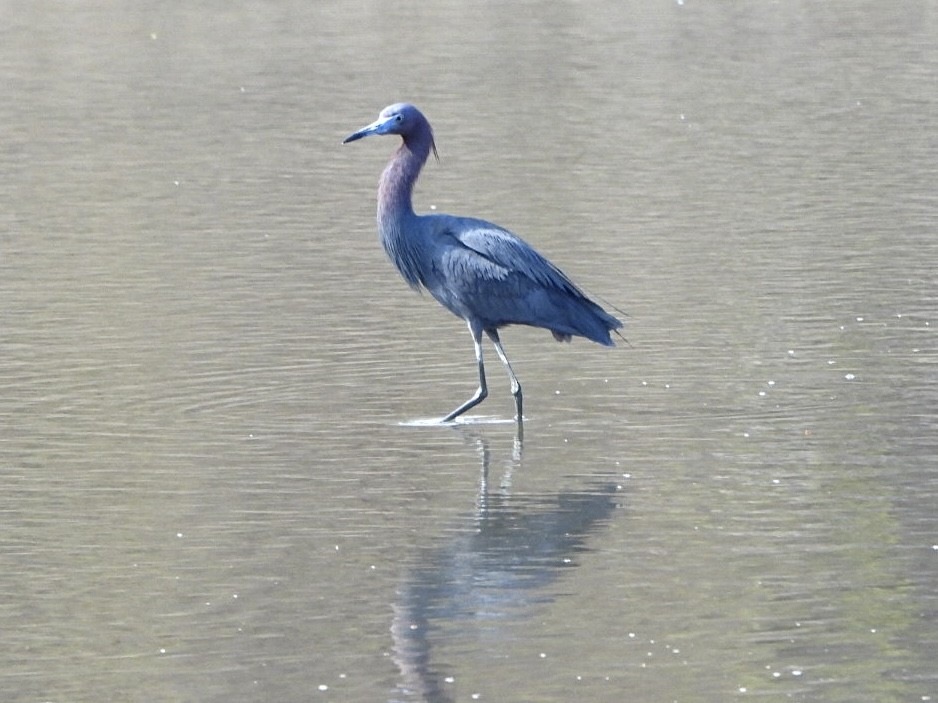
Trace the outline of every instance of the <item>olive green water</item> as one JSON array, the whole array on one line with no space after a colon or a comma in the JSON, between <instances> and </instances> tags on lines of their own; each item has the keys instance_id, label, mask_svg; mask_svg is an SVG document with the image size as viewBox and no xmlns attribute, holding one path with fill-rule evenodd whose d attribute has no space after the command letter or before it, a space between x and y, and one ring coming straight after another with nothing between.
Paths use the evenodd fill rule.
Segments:
<instances>
[{"instance_id":1,"label":"olive green water","mask_svg":"<svg viewBox=\"0 0 938 703\"><path fill-rule=\"evenodd\" d=\"M929 3L684 3L2 3L0 137L0 696L5 701L730 701L921 701L938 699L938 239L936 233L938 21ZM502 337L525 389L527 423L517 438L507 380L490 350L490 398L459 428L421 426L470 396L476 382L471 340L462 322L408 289L384 258L374 232L374 187L394 140L339 141L398 99L418 103L434 124L442 162L430 162L416 193L417 208L490 218L525 237L604 303L626 311L628 346L557 345L544 330L507 329Z\"/></svg>"}]
</instances>

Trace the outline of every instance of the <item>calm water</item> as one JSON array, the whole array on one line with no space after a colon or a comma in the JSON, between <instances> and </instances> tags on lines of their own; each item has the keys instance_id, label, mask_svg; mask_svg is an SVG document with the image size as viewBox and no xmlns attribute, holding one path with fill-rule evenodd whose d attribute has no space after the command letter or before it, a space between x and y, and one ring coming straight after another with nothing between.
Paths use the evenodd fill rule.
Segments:
<instances>
[{"instance_id":1,"label":"calm water","mask_svg":"<svg viewBox=\"0 0 938 703\"><path fill-rule=\"evenodd\" d=\"M938 169L938 19L932 3L685 2L618 3L2 3L0 141L0 683L4 701L774 701L938 701ZM374 187L394 140L377 138L343 147L340 139L401 98L418 103L434 123L442 162L429 164L417 193L417 208L484 216L521 233L599 298L627 313L627 346L556 345L545 331L512 328L502 336L525 388L527 423L517 438L507 381L493 353L483 420L455 428L414 426L451 409L475 389L472 344L462 322L409 291L385 260L374 233Z\"/></svg>"}]
</instances>

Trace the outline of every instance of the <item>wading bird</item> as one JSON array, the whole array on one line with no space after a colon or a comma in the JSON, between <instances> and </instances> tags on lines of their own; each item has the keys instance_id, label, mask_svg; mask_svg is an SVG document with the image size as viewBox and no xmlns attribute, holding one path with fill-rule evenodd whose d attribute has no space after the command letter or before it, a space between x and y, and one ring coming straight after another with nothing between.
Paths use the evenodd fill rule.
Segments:
<instances>
[{"instance_id":1,"label":"wading bird","mask_svg":"<svg viewBox=\"0 0 938 703\"><path fill-rule=\"evenodd\" d=\"M570 341L573 336L581 336L608 347L614 345L609 333L623 324L588 298L564 273L519 237L496 225L480 219L439 214L418 215L413 211L411 191L431 151L436 155L432 128L423 114L410 103L397 103L384 108L376 121L343 139L345 144L370 135L399 135L403 140L381 176L378 189L377 220L380 239L387 254L407 283L414 289L426 289L441 305L466 321L472 335L479 374L479 387L473 396L441 420L448 423L483 401L488 393L483 361L482 332L488 336L509 374L518 423L522 421L522 389L500 341L498 329L515 323L548 329L557 341Z\"/></svg>"}]
</instances>

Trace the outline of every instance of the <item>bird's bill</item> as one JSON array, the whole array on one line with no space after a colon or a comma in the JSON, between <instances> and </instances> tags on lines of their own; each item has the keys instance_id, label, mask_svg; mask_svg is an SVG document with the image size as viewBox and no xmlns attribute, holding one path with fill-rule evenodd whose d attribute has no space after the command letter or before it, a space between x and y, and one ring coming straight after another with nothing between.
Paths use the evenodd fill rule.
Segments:
<instances>
[{"instance_id":1,"label":"bird's bill","mask_svg":"<svg viewBox=\"0 0 938 703\"><path fill-rule=\"evenodd\" d=\"M372 123L348 136L343 140L343 144L358 140L364 137L374 134L386 134L392 120L387 118L382 117Z\"/></svg>"}]
</instances>

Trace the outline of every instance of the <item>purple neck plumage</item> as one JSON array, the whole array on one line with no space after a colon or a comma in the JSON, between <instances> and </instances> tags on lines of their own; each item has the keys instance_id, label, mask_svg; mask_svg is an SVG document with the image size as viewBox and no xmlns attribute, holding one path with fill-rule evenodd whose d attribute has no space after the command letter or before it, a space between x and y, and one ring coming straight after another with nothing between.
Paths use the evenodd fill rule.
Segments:
<instances>
[{"instance_id":1,"label":"purple neck plumage","mask_svg":"<svg viewBox=\"0 0 938 703\"><path fill-rule=\"evenodd\" d=\"M432 133L428 123L424 123L420 128L403 136L403 142L385 169L379 182L377 215L379 237L388 256L410 286L416 289L425 284L423 260L424 251L420 245L422 229L415 219L412 203L413 186L432 149L436 153Z\"/></svg>"},{"instance_id":2,"label":"purple neck plumage","mask_svg":"<svg viewBox=\"0 0 938 703\"><path fill-rule=\"evenodd\" d=\"M423 166L427 160L431 149L436 153L432 132L428 123L424 123L420 128L403 137L403 142L385 169L380 179L378 193L378 218L379 226L382 230L413 214L412 197L413 187Z\"/></svg>"}]
</instances>

